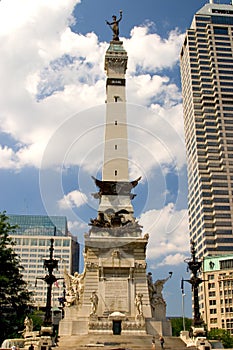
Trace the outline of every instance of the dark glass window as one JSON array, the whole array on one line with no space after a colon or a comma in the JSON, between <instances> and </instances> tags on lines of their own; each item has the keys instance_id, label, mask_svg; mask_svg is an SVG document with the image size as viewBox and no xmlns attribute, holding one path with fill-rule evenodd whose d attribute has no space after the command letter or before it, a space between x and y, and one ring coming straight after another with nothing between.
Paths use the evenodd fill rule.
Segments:
<instances>
[{"instance_id":1,"label":"dark glass window","mask_svg":"<svg viewBox=\"0 0 233 350\"><path fill-rule=\"evenodd\" d=\"M228 24L233 25L233 17L223 16L212 16L211 19L212 23L217 24ZM220 9L213 9L212 11L216 13L233 14L233 11L228 11ZM222 29L226 29L226 34L228 33L227 28L220 28ZM214 29L217 28L216 26Z\"/></svg>"},{"instance_id":2,"label":"dark glass window","mask_svg":"<svg viewBox=\"0 0 233 350\"><path fill-rule=\"evenodd\" d=\"M228 259L228 260L219 261L220 265L220 269L232 269L233 267L233 261L232 259Z\"/></svg>"}]
</instances>

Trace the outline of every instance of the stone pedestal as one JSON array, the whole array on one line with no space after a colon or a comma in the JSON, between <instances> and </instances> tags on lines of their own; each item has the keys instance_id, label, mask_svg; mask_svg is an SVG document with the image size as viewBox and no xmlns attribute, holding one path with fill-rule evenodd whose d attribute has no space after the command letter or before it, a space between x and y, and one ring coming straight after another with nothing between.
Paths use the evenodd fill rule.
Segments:
<instances>
[{"instance_id":1,"label":"stone pedestal","mask_svg":"<svg viewBox=\"0 0 233 350\"><path fill-rule=\"evenodd\" d=\"M142 238L129 237L123 238L97 236L95 237L88 235L85 241L85 266L86 272L82 299L79 305L75 305L65 308L65 318L60 322L59 329L59 336L93 333L113 334L114 328L114 322L120 321L121 334L158 334L171 335L171 329L170 322L166 320L163 310L157 313L157 319L152 317L147 281L145 255L148 239L148 235ZM92 309L91 297L94 290L98 297L98 304L96 310L96 314L91 315ZM138 314L138 308L135 302L137 294L142 294L142 315Z\"/></svg>"},{"instance_id":2,"label":"stone pedestal","mask_svg":"<svg viewBox=\"0 0 233 350\"><path fill-rule=\"evenodd\" d=\"M149 303L149 298L146 273L146 268L145 255L148 238L136 237L103 237L103 235L94 236L93 234L86 236L85 243L85 269L86 271L82 299L78 305L74 305L69 307L65 307L65 318L60 322L59 329L59 335L74 335L97 331L105 333L113 332L113 321L119 320L121 314L121 329L122 333L129 332L146 332L145 322L145 318L151 318L151 309ZM142 301L143 318L136 318L137 310L135 303L135 298L137 293L143 294ZM92 304L91 297L94 290L98 298L98 303L95 315L91 315L92 309Z\"/></svg>"}]
</instances>

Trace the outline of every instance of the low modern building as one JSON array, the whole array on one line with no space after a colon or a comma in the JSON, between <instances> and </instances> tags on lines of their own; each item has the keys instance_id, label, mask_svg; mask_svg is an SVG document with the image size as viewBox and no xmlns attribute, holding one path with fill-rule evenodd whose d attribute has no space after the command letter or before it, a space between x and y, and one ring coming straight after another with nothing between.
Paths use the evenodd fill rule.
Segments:
<instances>
[{"instance_id":1,"label":"low modern building","mask_svg":"<svg viewBox=\"0 0 233 350\"><path fill-rule=\"evenodd\" d=\"M219 328L227 329L233 335L233 306L232 302L233 298L233 255L220 255L218 256L209 256L204 258L203 265L203 276L204 281L202 285L202 289L204 293L201 293L201 298L200 303L202 314L209 330Z\"/></svg>"},{"instance_id":2,"label":"low modern building","mask_svg":"<svg viewBox=\"0 0 233 350\"><path fill-rule=\"evenodd\" d=\"M52 237L54 240L54 258L59 260L58 266L58 270L53 272L57 278L61 278L57 283L53 285L52 298L52 306L55 307L59 305L58 298L63 296L63 275L64 267L71 274L78 270L79 264L79 245L76 238L72 236L68 230L66 217L62 216L53 216L15 215L8 215L10 224L17 225L16 229L11 235L15 243L14 251L21 257L21 264L24 268L23 273L24 280L28 283L28 287L29 291L33 292L33 305L39 308L43 308L46 304L47 285L42 279L46 274L44 267L44 260L49 258L49 249Z\"/></svg>"}]
</instances>

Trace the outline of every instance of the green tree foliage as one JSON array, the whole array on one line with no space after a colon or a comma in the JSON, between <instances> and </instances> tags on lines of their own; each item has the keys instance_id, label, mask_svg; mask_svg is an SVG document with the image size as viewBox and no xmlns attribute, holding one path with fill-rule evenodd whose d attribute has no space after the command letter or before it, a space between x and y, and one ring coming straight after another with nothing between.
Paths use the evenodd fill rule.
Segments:
<instances>
[{"instance_id":1,"label":"green tree foliage","mask_svg":"<svg viewBox=\"0 0 233 350\"><path fill-rule=\"evenodd\" d=\"M172 335L177 337L180 336L180 333L183 329L183 318L181 317L177 318L172 318L170 319L172 328ZM185 329L188 330L189 330L192 324L192 320L187 318L185 318Z\"/></svg>"},{"instance_id":2,"label":"green tree foliage","mask_svg":"<svg viewBox=\"0 0 233 350\"><path fill-rule=\"evenodd\" d=\"M44 317L44 312L37 310L33 310L35 311L31 311L33 312L29 314L29 316L33 321L33 330L38 331L40 330L43 323Z\"/></svg>"},{"instance_id":3,"label":"green tree foliage","mask_svg":"<svg viewBox=\"0 0 233 350\"><path fill-rule=\"evenodd\" d=\"M27 289L27 285L24 280L21 272L23 268L21 267L19 258L13 249L14 243L9 235L15 232L16 227L11 225L10 224L5 212L0 213L0 330L1 328L0 337L0 343L4 338L15 337L19 337L18 330L23 328L23 322L30 298L30 294Z\"/></svg>"},{"instance_id":4,"label":"green tree foliage","mask_svg":"<svg viewBox=\"0 0 233 350\"><path fill-rule=\"evenodd\" d=\"M212 330L208 332L208 339L213 339L221 341L225 349L226 348L232 348L233 346L233 339L228 331L224 329L212 329Z\"/></svg>"}]
</instances>

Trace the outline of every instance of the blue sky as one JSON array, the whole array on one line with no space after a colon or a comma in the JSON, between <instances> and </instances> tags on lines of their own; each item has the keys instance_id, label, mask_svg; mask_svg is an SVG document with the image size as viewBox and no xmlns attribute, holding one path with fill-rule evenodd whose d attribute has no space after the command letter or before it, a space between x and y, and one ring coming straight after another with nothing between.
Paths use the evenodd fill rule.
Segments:
<instances>
[{"instance_id":1,"label":"blue sky","mask_svg":"<svg viewBox=\"0 0 233 350\"><path fill-rule=\"evenodd\" d=\"M112 35L110 28L105 24L105 20L110 20L113 14L119 15L119 10L123 10L123 18L120 24L120 36L129 55L127 74L127 109L129 136L130 175L132 180L142 175L142 180L135 190L137 196L133 202L136 217L150 235L147 255L148 271L152 271L154 280L167 276L169 271L175 272L164 288L168 315L181 315L180 278L188 278L184 261L189 254L189 245L187 211L187 181L182 112L182 101L179 70L179 54L185 30L190 26L194 13L207 2L202 0L177 1L167 0L123 1L95 0L93 8L93 0L1 0L0 5L0 31L1 41L0 70L1 74L0 87L0 210L12 214L32 214L67 215L70 230L83 245L83 233L87 231L90 218L96 217L97 203L90 194L97 190L90 176L100 177L103 158L103 145L105 106L105 88L104 55ZM186 315L191 316L190 289L187 285L187 298Z\"/></svg>"}]
</instances>

